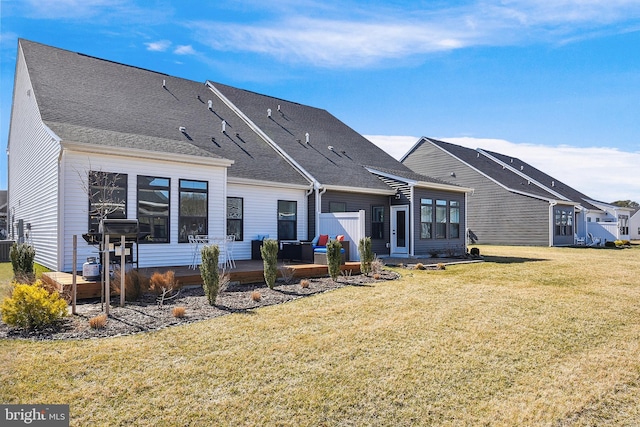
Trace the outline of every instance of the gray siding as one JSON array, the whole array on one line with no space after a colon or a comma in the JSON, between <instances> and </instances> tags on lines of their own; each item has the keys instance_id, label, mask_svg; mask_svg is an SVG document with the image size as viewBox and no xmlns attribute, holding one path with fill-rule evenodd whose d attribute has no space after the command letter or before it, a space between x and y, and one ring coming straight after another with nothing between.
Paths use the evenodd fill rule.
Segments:
<instances>
[{"instance_id":1,"label":"gray siding","mask_svg":"<svg viewBox=\"0 0 640 427\"><path fill-rule=\"evenodd\" d=\"M549 205L547 201L514 193L497 184L451 155L429 143L423 143L420 148L411 153L404 159L403 163L417 172L467 187L473 188L474 192L468 196L468 228L476 237L477 243L488 244L529 245L548 246L550 229Z\"/></svg>"},{"instance_id":2,"label":"gray siding","mask_svg":"<svg viewBox=\"0 0 640 427\"><path fill-rule=\"evenodd\" d=\"M465 197L464 193L457 193L433 190L421 189L415 189L414 194L414 203L413 222L415 233L415 242L414 255L428 255L432 250L445 251L450 250L459 255L465 252L465 232L466 228L464 220L465 218ZM460 237L455 239L449 238L449 223L447 226L447 239L441 239L432 238L428 239L421 239L421 198L432 198L435 204L435 199L450 201L458 201L460 205ZM447 217L449 222L449 211L447 211Z\"/></svg>"}]
</instances>

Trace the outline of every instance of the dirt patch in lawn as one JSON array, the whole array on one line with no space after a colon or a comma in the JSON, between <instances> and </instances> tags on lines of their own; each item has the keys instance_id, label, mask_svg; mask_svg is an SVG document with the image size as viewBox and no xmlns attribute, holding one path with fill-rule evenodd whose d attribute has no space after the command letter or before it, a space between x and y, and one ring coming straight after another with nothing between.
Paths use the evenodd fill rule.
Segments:
<instances>
[{"instance_id":1,"label":"dirt patch in lawn","mask_svg":"<svg viewBox=\"0 0 640 427\"><path fill-rule=\"evenodd\" d=\"M99 300L88 300L77 303L77 315L70 315L54 326L45 330L28 332L10 328L5 323L0 323L0 338L30 339L35 340L80 339L120 336L162 329L171 326L186 324L236 312L246 312L261 307L284 303L296 299L332 290L346 286L365 286L372 283L397 279L400 275L388 270L382 270L378 279L365 275L341 276L335 281L328 277L308 279L308 287L302 287L299 281L289 284L277 282L274 289L270 289L263 283L247 285L230 285L219 294L214 306L209 305L202 287L183 288L178 296L168 301L161 307L157 304L155 295L146 295L139 301L126 303L124 307L119 306L119 299L113 297L109 316L103 328L90 328L89 320L104 313L104 304ZM184 307L185 311L184 317L174 317L173 307Z\"/></svg>"}]
</instances>

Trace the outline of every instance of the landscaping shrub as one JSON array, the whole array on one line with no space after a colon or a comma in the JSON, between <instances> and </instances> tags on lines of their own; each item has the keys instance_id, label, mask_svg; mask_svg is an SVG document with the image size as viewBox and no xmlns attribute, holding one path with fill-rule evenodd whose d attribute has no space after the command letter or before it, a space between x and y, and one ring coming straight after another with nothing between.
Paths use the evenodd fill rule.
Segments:
<instances>
[{"instance_id":1,"label":"landscaping shrub","mask_svg":"<svg viewBox=\"0 0 640 427\"><path fill-rule=\"evenodd\" d=\"M310 284L310 281L307 279L302 279L300 282L300 286L303 288L309 288Z\"/></svg>"},{"instance_id":2,"label":"landscaping shrub","mask_svg":"<svg viewBox=\"0 0 640 427\"><path fill-rule=\"evenodd\" d=\"M261 295L259 291L255 291L254 289L251 294L251 299L256 302L258 302L260 301L262 296Z\"/></svg>"},{"instance_id":3,"label":"landscaping shrub","mask_svg":"<svg viewBox=\"0 0 640 427\"><path fill-rule=\"evenodd\" d=\"M10 250L10 257L15 279L20 282L33 282L34 278L34 267L35 249L30 245L26 243L19 243L21 244L14 243Z\"/></svg>"},{"instance_id":4,"label":"landscaping shrub","mask_svg":"<svg viewBox=\"0 0 640 427\"><path fill-rule=\"evenodd\" d=\"M264 267L264 275L265 281L269 288L273 289L277 276L277 260L278 244L276 240L271 239L267 239L262 242L260 249Z\"/></svg>"},{"instance_id":5,"label":"landscaping shrub","mask_svg":"<svg viewBox=\"0 0 640 427\"><path fill-rule=\"evenodd\" d=\"M216 244L202 247L201 254L202 262L200 268L204 291L210 305L214 305L220 289L220 279L218 266L220 251L219 247Z\"/></svg>"},{"instance_id":6,"label":"landscaping shrub","mask_svg":"<svg viewBox=\"0 0 640 427\"><path fill-rule=\"evenodd\" d=\"M617 246L615 241L606 241L605 242L604 246L608 248L615 248Z\"/></svg>"},{"instance_id":7,"label":"landscaping shrub","mask_svg":"<svg viewBox=\"0 0 640 427\"><path fill-rule=\"evenodd\" d=\"M374 254L372 250L372 246L371 237L365 237L360 240L358 246L358 250L360 258L361 268L361 272L364 274L369 274L372 270L372 263L374 259Z\"/></svg>"},{"instance_id":8,"label":"landscaping shrub","mask_svg":"<svg viewBox=\"0 0 640 427\"><path fill-rule=\"evenodd\" d=\"M159 306L162 307L165 300L175 298L179 292L170 295L178 285L174 271L171 270L164 273L155 272L150 279L150 284L149 289L157 295L157 301Z\"/></svg>"},{"instance_id":9,"label":"landscaping shrub","mask_svg":"<svg viewBox=\"0 0 640 427\"><path fill-rule=\"evenodd\" d=\"M424 270L425 268L424 264L420 263L418 263L415 265L415 269L418 270Z\"/></svg>"},{"instance_id":10,"label":"landscaping shrub","mask_svg":"<svg viewBox=\"0 0 640 427\"><path fill-rule=\"evenodd\" d=\"M0 306L0 310L2 314L2 320L9 325L28 330L41 329L51 325L58 321L67 315L67 303L57 292L51 293L44 289L41 282L39 280L32 284L23 284L19 283L14 286L11 296L4 299Z\"/></svg>"},{"instance_id":11,"label":"landscaping shrub","mask_svg":"<svg viewBox=\"0 0 640 427\"><path fill-rule=\"evenodd\" d=\"M129 302L138 300L143 294L149 290L149 282L147 278L136 270L132 270L125 272L125 300ZM117 269L114 273L114 279L110 282L111 288L115 293L119 295L120 289L121 271Z\"/></svg>"},{"instance_id":12,"label":"landscaping shrub","mask_svg":"<svg viewBox=\"0 0 640 427\"><path fill-rule=\"evenodd\" d=\"M341 255L342 245L340 241L336 240L332 240L326 244L326 251L329 276L335 281L340 275L340 267L342 263Z\"/></svg>"},{"instance_id":13,"label":"landscaping shrub","mask_svg":"<svg viewBox=\"0 0 640 427\"><path fill-rule=\"evenodd\" d=\"M100 314L100 315L93 317L89 319L89 324L92 329L101 329L105 327L107 322L107 315L105 314Z\"/></svg>"},{"instance_id":14,"label":"landscaping shrub","mask_svg":"<svg viewBox=\"0 0 640 427\"><path fill-rule=\"evenodd\" d=\"M383 260L379 258L375 257L371 263L371 271L375 274L380 274L383 270L385 265Z\"/></svg>"},{"instance_id":15,"label":"landscaping shrub","mask_svg":"<svg viewBox=\"0 0 640 427\"><path fill-rule=\"evenodd\" d=\"M175 318L181 318L185 317L186 309L185 307L181 306L177 306L172 309L172 313Z\"/></svg>"}]
</instances>

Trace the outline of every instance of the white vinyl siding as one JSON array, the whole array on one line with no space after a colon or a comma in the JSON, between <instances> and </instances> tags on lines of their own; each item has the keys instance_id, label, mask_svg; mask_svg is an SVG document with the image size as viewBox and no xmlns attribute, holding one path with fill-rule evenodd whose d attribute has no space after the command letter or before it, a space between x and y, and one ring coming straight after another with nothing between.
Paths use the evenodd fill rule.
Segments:
<instances>
[{"instance_id":1,"label":"white vinyl siding","mask_svg":"<svg viewBox=\"0 0 640 427\"><path fill-rule=\"evenodd\" d=\"M81 235L87 232L88 222L88 196L83 187L80 175L85 176L88 170L100 170L128 175L127 204L127 218L135 220L137 211L137 176L161 176L171 179L170 210L170 243L161 243L150 245L139 245L139 267L154 267L188 265L192 260L192 246L188 243L178 243L179 195L179 179L207 181L209 189L208 210L208 231L211 236L225 236L226 209L226 168L147 159L92 154L90 160L87 153L65 152L63 162L65 183L64 202L64 236L65 242L64 271L70 271L72 262L72 235L78 235L78 269L88 256L96 256L98 249L85 243Z\"/></svg>"},{"instance_id":2,"label":"white vinyl siding","mask_svg":"<svg viewBox=\"0 0 640 427\"><path fill-rule=\"evenodd\" d=\"M244 241L234 243L234 256L235 260L244 259L251 259L251 241L256 239L258 235L268 235L272 239L277 239L278 231L277 211L278 207L278 200L297 201L297 236L299 240L307 240L307 203L304 190L272 187L258 185L230 184L228 190L228 197L242 197L244 204Z\"/></svg>"},{"instance_id":3,"label":"white vinyl siding","mask_svg":"<svg viewBox=\"0 0 640 427\"><path fill-rule=\"evenodd\" d=\"M11 220L23 220L25 225L30 224L29 241L36 250L36 262L52 269L58 268L58 169L59 144L41 120L34 92L28 77L28 73L22 53L20 50L17 63L9 141L8 147L9 151L8 226L11 230Z\"/></svg>"}]
</instances>

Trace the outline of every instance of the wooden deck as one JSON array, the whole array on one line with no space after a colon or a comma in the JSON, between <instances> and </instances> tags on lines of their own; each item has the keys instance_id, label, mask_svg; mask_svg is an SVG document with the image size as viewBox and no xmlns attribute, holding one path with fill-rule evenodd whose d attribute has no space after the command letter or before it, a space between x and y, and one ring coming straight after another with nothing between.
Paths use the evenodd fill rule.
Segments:
<instances>
[{"instance_id":1,"label":"wooden deck","mask_svg":"<svg viewBox=\"0 0 640 427\"><path fill-rule=\"evenodd\" d=\"M236 261L236 268L228 270L231 282L246 284L264 282L263 261L246 260L244 261ZM202 285L202 280L199 269L192 269L186 266L177 266L173 267L142 268L138 271L148 278L155 272L163 273L170 270L174 271L180 286ZM293 277L297 279L328 276L328 265L292 263L279 263L279 270L278 277L282 276L281 271L285 268L293 268ZM71 295L72 281L72 274L60 272L43 273L42 280L55 287L65 296ZM102 286L101 281L87 281L83 279L81 273L76 276L77 290L77 299L100 298ZM360 262L348 262L341 266L342 271L350 271L354 274L360 273Z\"/></svg>"}]
</instances>

